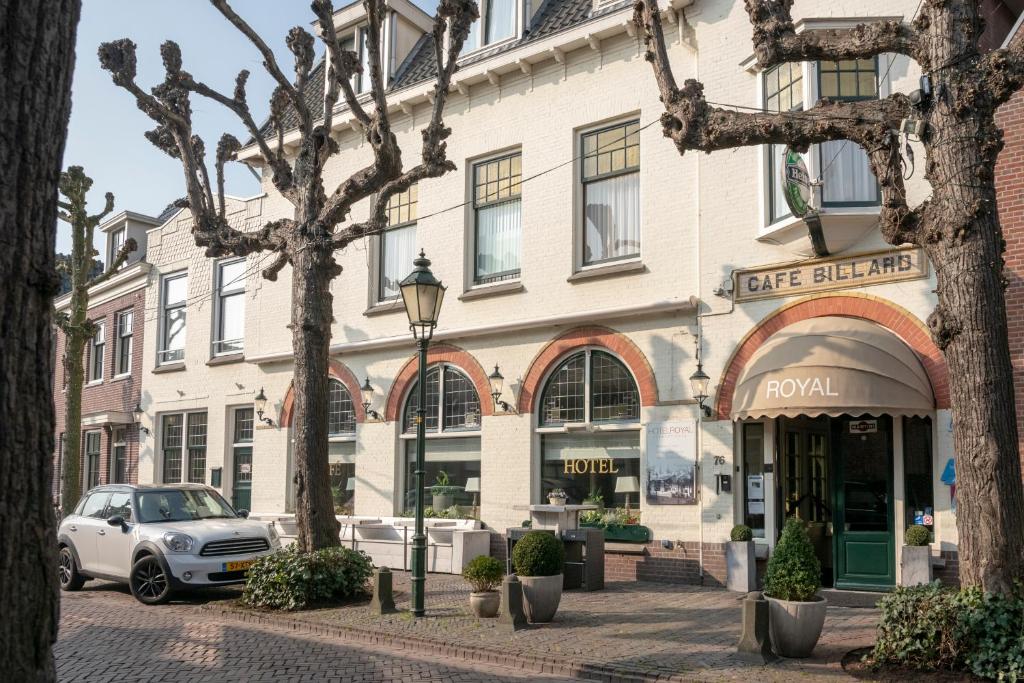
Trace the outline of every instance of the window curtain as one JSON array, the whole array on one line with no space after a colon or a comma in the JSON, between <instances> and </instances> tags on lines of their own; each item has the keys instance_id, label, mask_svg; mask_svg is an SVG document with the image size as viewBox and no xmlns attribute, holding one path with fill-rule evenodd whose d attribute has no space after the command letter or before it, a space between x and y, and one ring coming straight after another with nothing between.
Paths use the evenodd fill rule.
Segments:
<instances>
[{"instance_id":1,"label":"window curtain","mask_svg":"<svg viewBox=\"0 0 1024 683\"><path fill-rule=\"evenodd\" d=\"M476 281L485 281L497 275L516 273L520 270L521 219L521 202L519 199L477 209Z\"/></svg>"},{"instance_id":2,"label":"window curtain","mask_svg":"<svg viewBox=\"0 0 1024 683\"><path fill-rule=\"evenodd\" d=\"M823 203L878 202L878 194L877 183L871 170L866 152L857 144L840 140L824 142L820 147L821 168L829 167L823 172Z\"/></svg>"},{"instance_id":3,"label":"window curtain","mask_svg":"<svg viewBox=\"0 0 1024 683\"><path fill-rule=\"evenodd\" d=\"M585 190L586 194L585 216L586 228L585 264L639 255L640 248L640 206L639 173L631 173L588 183Z\"/></svg>"},{"instance_id":4,"label":"window curtain","mask_svg":"<svg viewBox=\"0 0 1024 683\"><path fill-rule=\"evenodd\" d=\"M516 0L489 0L487 7L487 17L486 42L489 44L512 36L515 28L515 22Z\"/></svg>"},{"instance_id":5,"label":"window curtain","mask_svg":"<svg viewBox=\"0 0 1024 683\"><path fill-rule=\"evenodd\" d=\"M381 277L380 288L380 300L387 300L396 298L400 296L399 283L412 272L416 251L415 239L416 235L415 224L385 232L382 239Z\"/></svg>"}]
</instances>

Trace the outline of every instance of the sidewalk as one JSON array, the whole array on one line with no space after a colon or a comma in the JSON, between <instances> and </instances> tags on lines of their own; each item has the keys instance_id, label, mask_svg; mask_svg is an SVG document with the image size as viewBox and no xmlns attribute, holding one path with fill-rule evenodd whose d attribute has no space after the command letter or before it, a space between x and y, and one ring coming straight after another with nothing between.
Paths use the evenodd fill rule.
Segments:
<instances>
[{"instance_id":1,"label":"sidewalk","mask_svg":"<svg viewBox=\"0 0 1024 683\"><path fill-rule=\"evenodd\" d=\"M784 660L768 666L749 665L735 657L735 646L739 636L740 596L718 589L665 584L613 582L603 592L565 592L555 621L513 633L499 628L495 620L479 620L468 612L468 587L459 576L432 574L427 577L427 618L415 619L407 612L383 616L372 615L367 603L295 613L266 613L242 609L232 601L213 602L203 607L246 622L269 624L366 643L384 645L465 660L501 664L534 672L601 680L652 681L789 680L795 675L807 680L849 680L839 663L847 651L872 644L878 611L870 608L830 607L822 638L810 660ZM394 572L395 604L401 611L409 608L409 573Z\"/></svg>"}]
</instances>

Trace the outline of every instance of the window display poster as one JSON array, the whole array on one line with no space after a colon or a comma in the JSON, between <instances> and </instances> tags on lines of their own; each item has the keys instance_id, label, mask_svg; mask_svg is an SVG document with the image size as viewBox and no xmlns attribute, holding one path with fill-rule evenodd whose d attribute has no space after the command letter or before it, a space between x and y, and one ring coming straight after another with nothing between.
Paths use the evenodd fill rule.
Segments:
<instances>
[{"instance_id":1,"label":"window display poster","mask_svg":"<svg viewBox=\"0 0 1024 683\"><path fill-rule=\"evenodd\" d=\"M697 427L695 419L648 423L646 430L646 500L648 504L667 505L693 504L697 503L696 476Z\"/></svg>"}]
</instances>

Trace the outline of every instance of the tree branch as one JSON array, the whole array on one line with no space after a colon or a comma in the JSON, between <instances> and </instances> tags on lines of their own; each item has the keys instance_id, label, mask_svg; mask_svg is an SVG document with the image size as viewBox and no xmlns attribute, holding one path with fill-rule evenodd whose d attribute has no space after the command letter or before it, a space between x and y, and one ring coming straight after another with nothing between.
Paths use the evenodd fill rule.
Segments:
<instances>
[{"instance_id":1,"label":"tree branch","mask_svg":"<svg viewBox=\"0 0 1024 683\"><path fill-rule=\"evenodd\" d=\"M364 129L369 126L369 117L359 103L351 85L351 76L361 70L358 55L353 51L342 50L338 39L333 20L333 6L330 0L314 0L312 8L318 19L320 39L326 44L327 60L325 77L327 85L324 100L324 125L327 130L332 130L334 108L337 103L343 85L347 86L344 95L348 106Z\"/></svg>"},{"instance_id":2,"label":"tree branch","mask_svg":"<svg viewBox=\"0 0 1024 683\"><path fill-rule=\"evenodd\" d=\"M978 66L977 90L974 97L967 100L981 104L987 103L993 110L1010 99L1014 94L1024 86L1024 32L1019 32L1007 48L996 49L983 56Z\"/></svg>"},{"instance_id":3,"label":"tree branch","mask_svg":"<svg viewBox=\"0 0 1024 683\"><path fill-rule=\"evenodd\" d=\"M130 253L134 252L137 248L137 241L133 238L128 238L120 248L117 253L113 261L110 263L105 271L88 282L86 286L91 287L103 283L111 277L124 265Z\"/></svg>"}]
</instances>

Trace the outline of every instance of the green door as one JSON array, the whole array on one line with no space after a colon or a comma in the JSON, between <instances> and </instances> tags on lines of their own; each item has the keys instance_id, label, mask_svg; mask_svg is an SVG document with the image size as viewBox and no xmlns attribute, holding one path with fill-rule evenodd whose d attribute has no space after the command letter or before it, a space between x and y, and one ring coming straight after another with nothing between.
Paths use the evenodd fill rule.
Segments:
<instances>
[{"instance_id":1,"label":"green door","mask_svg":"<svg viewBox=\"0 0 1024 683\"><path fill-rule=\"evenodd\" d=\"M251 510L252 453L252 446L236 446L234 450L234 458L232 505L237 510Z\"/></svg>"},{"instance_id":2,"label":"green door","mask_svg":"<svg viewBox=\"0 0 1024 683\"><path fill-rule=\"evenodd\" d=\"M855 418L846 415L833 419L834 505L835 583L836 588L874 590L892 587L895 582L895 562L893 508L892 422L889 416Z\"/></svg>"}]
</instances>

